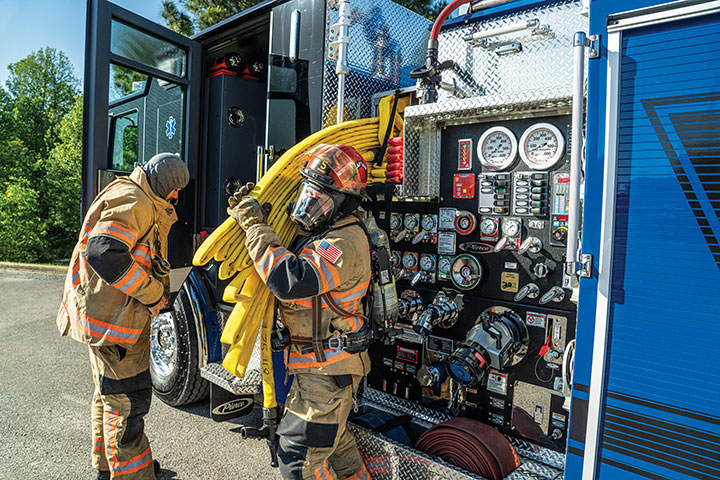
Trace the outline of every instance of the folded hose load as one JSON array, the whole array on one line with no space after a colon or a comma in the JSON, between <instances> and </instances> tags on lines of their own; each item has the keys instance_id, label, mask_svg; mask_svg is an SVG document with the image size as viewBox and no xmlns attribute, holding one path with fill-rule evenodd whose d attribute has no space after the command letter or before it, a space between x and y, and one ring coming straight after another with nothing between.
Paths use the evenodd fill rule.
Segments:
<instances>
[{"instance_id":1,"label":"folded hose load","mask_svg":"<svg viewBox=\"0 0 720 480\"><path fill-rule=\"evenodd\" d=\"M204 265L214 258L220 263L218 274L221 279L232 278L223 295L224 301L236 304L224 327L221 341L230 347L222 365L235 376L244 377L261 325L265 334L272 326L273 296L258 275L245 247L245 234L232 218L228 218L199 246L192 263L197 266ZM371 118L346 122L326 128L308 137L291 148L276 161L249 194L257 199L260 204L271 203L273 207L267 222L277 233L283 246L289 246L296 232L296 227L287 214L285 207L296 195L301 179L299 171L305 159L303 153L320 144L345 144L353 146L366 158L372 157L371 150L379 149L378 136L378 118ZM270 349L261 348L263 365L270 361ZM272 392L272 374L268 379L263 373L263 382ZM270 397L274 397L274 392L265 396L265 407L269 409Z\"/></svg>"}]
</instances>

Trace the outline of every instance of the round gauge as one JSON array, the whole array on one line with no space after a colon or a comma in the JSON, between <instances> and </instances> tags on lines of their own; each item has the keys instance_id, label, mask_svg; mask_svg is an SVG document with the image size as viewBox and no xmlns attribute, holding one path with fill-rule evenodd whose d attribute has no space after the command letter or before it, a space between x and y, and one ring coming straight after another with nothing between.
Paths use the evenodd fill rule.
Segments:
<instances>
[{"instance_id":1,"label":"round gauge","mask_svg":"<svg viewBox=\"0 0 720 480\"><path fill-rule=\"evenodd\" d=\"M435 228L436 222L435 218L431 215L425 215L427 216L423 216L421 223L422 230L427 231L431 231Z\"/></svg>"},{"instance_id":2,"label":"round gauge","mask_svg":"<svg viewBox=\"0 0 720 480\"><path fill-rule=\"evenodd\" d=\"M451 257L440 257L438 261L438 267L439 273L444 274L446 274L450 272L452 261Z\"/></svg>"},{"instance_id":3,"label":"round gauge","mask_svg":"<svg viewBox=\"0 0 720 480\"><path fill-rule=\"evenodd\" d=\"M417 257L416 257L411 253L406 253L402 258L402 263L404 268L408 269L412 269L416 267L417 263Z\"/></svg>"},{"instance_id":4,"label":"round gauge","mask_svg":"<svg viewBox=\"0 0 720 480\"><path fill-rule=\"evenodd\" d=\"M392 251L391 256L391 263L393 268L399 268L401 261L401 257L400 253L396 251Z\"/></svg>"},{"instance_id":5,"label":"round gauge","mask_svg":"<svg viewBox=\"0 0 720 480\"><path fill-rule=\"evenodd\" d=\"M485 131L480 138L477 147L477 154L482 165L489 170L496 171L503 170L511 166L517 158L518 144L516 137L509 129L501 126L495 126Z\"/></svg>"},{"instance_id":6,"label":"round gauge","mask_svg":"<svg viewBox=\"0 0 720 480\"><path fill-rule=\"evenodd\" d=\"M436 262L434 257L430 255L425 256L421 257L420 262L420 268L424 271L431 271L435 269L435 266Z\"/></svg>"},{"instance_id":7,"label":"round gauge","mask_svg":"<svg viewBox=\"0 0 720 480\"><path fill-rule=\"evenodd\" d=\"M461 254L454 258L451 267L451 280L456 287L465 290L469 290L475 288L479 283L482 277L482 267L479 261L473 256L469 254Z\"/></svg>"},{"instance_id":8,"label":"round gauge","mask_svg":"<svg viewBox=\"0 0 720 480\"><path fill-rule=\"evenodd\" d=\"M462 235L467 235L471 233L475 230L477 224L475 216L471 212L465 211L458 211L455 221L455 228L458 233Z\"/></svg>"},{"instance_id":9,"label":"round gauge","mask_svg":"<svg viewBox=\"0 0 720 480\"><path fill-rule=\"evenodd\" d=\"M547 170L556 164L564 156L565 144L564 137L558 128L551 124L547 123L538 123L528 128L523 134L520 140L520 155L524 163L533 170Z\"/></svg>"},{"instance_id":10,"label":"round gauge","mask_svg":"<svg viewBox=\"0 0 720 480\"><path fill-rule=\"evenodd\" d=\"M404 221L403 223L406 230L414 230L417 228L418 224L418 217L414 214L408 214L404 216Z\"/></svg>"},{"instance_id":11,"label":"round gauge","mask_svg":"<svg viewBox=\"0 0 720 480\"><path fill-rule=\"evenodd\" d=\"M515 237L519 234L520 230L520 224L517 220L508 219L503 222L502 227L502 231L505 236L510 237Z\"/></svg>"},{"instance_id":12,"label":"round gauge","mask_svg":"<svg viewBox=\"0 0 720 480\"><path fill-rule=\"evenodd\" d=\"M400 214L394 213L392 215L391 213L390 224L390 228L394 230L399 230L401 226L402 222L402 217Z\"/></svg>"},{"instance_id":13,"label":"round gauge","mask_svg":"<svg viewBox=\"0 0 720 480\"><path fill-rule=\"evenodd\" d=\"M486 236L492 236L496 234L497 228L497 223L491 218L486 218L481 221L480 228L482 234Z\"/></svg>"}]
</instances>

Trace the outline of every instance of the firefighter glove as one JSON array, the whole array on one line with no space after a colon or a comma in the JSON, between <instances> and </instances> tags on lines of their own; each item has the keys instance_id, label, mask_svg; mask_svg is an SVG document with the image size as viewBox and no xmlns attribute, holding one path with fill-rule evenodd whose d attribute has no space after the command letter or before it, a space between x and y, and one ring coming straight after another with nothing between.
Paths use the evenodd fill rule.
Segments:
<instances>
[{"instance_id":1,"label":"firefighter glove","mask_svg":"<svg viewBox=\"0 0 720 480\"><path fill-rule=\"evenodd\" d=\"M239 204L243 196L247 196L250 192L255 186L255 183L251 182L247 182L246 184L239 188L237 192L232 195L234 196L229 197L228 200L229 206L232 208Z\"/></svg>"},{"instance_id":2,"label":"firefighter glove","mask_svg":"<svg viewBox=\"0 0 720 480\"><path fill-rule=\"evenodd\" d=\"M236 206L227 209L228 214L237 221L240 227L244 230L246 230L255 224L266 223L272 206L268 203L262 206L261 206L254 197L244 196Z\"/></svg>"}]
</instances>

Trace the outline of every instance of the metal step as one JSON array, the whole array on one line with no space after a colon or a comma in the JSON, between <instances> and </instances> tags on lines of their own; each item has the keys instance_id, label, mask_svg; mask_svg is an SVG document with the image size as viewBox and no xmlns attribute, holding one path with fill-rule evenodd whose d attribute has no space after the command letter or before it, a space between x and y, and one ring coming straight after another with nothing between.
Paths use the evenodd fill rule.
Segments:
<instances>
[{"instance_id":1,"label":"metal step","mask_svg":"<svg viewBox=\"0 0 720 480\"><path fill-rule=\"evenodd\" d=\"M261 373L259 368L248 368L244 378L238 378L223 367L221 362L209 363L206 367L200 368L201 376L211 382L237 395L253 395L261 392L261 384L262 380Z\"/></svg>"}]
</instances>

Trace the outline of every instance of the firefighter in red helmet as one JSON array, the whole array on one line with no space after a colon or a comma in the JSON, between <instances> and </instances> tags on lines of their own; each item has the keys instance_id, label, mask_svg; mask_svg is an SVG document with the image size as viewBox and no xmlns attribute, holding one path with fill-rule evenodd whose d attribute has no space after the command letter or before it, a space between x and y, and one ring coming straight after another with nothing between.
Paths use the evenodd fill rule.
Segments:
<instances>
[{"instance_id":1,"label":"firefighter in red helmet","mask_svg":"<svg viewBox=\"0 0 720 480\"><path fill-rule=\"evenodd\" d=\"M275 231L267 224L267 208L261 207L255 199L245 195L252 186L247 185L231 199L229 213L246 232L246 246L260 276L278 299L283 323L290 332L291 343L286 359L289 372L295 376L286 401L285 412L277 431L280 437L279 466L284 479L369 479L368 473L353 438L345 427L361 378L369 372L370 364L367 349L372 331L365 315L363 301L371 279L371 259L364 225L356 212L365 193L366 167L362 156L352 147L345 145L323 145L306 153L307 160L300 172L303 178L290 216L306 233L293 249L284 249Z\"/></svg>"}]
</instances>

